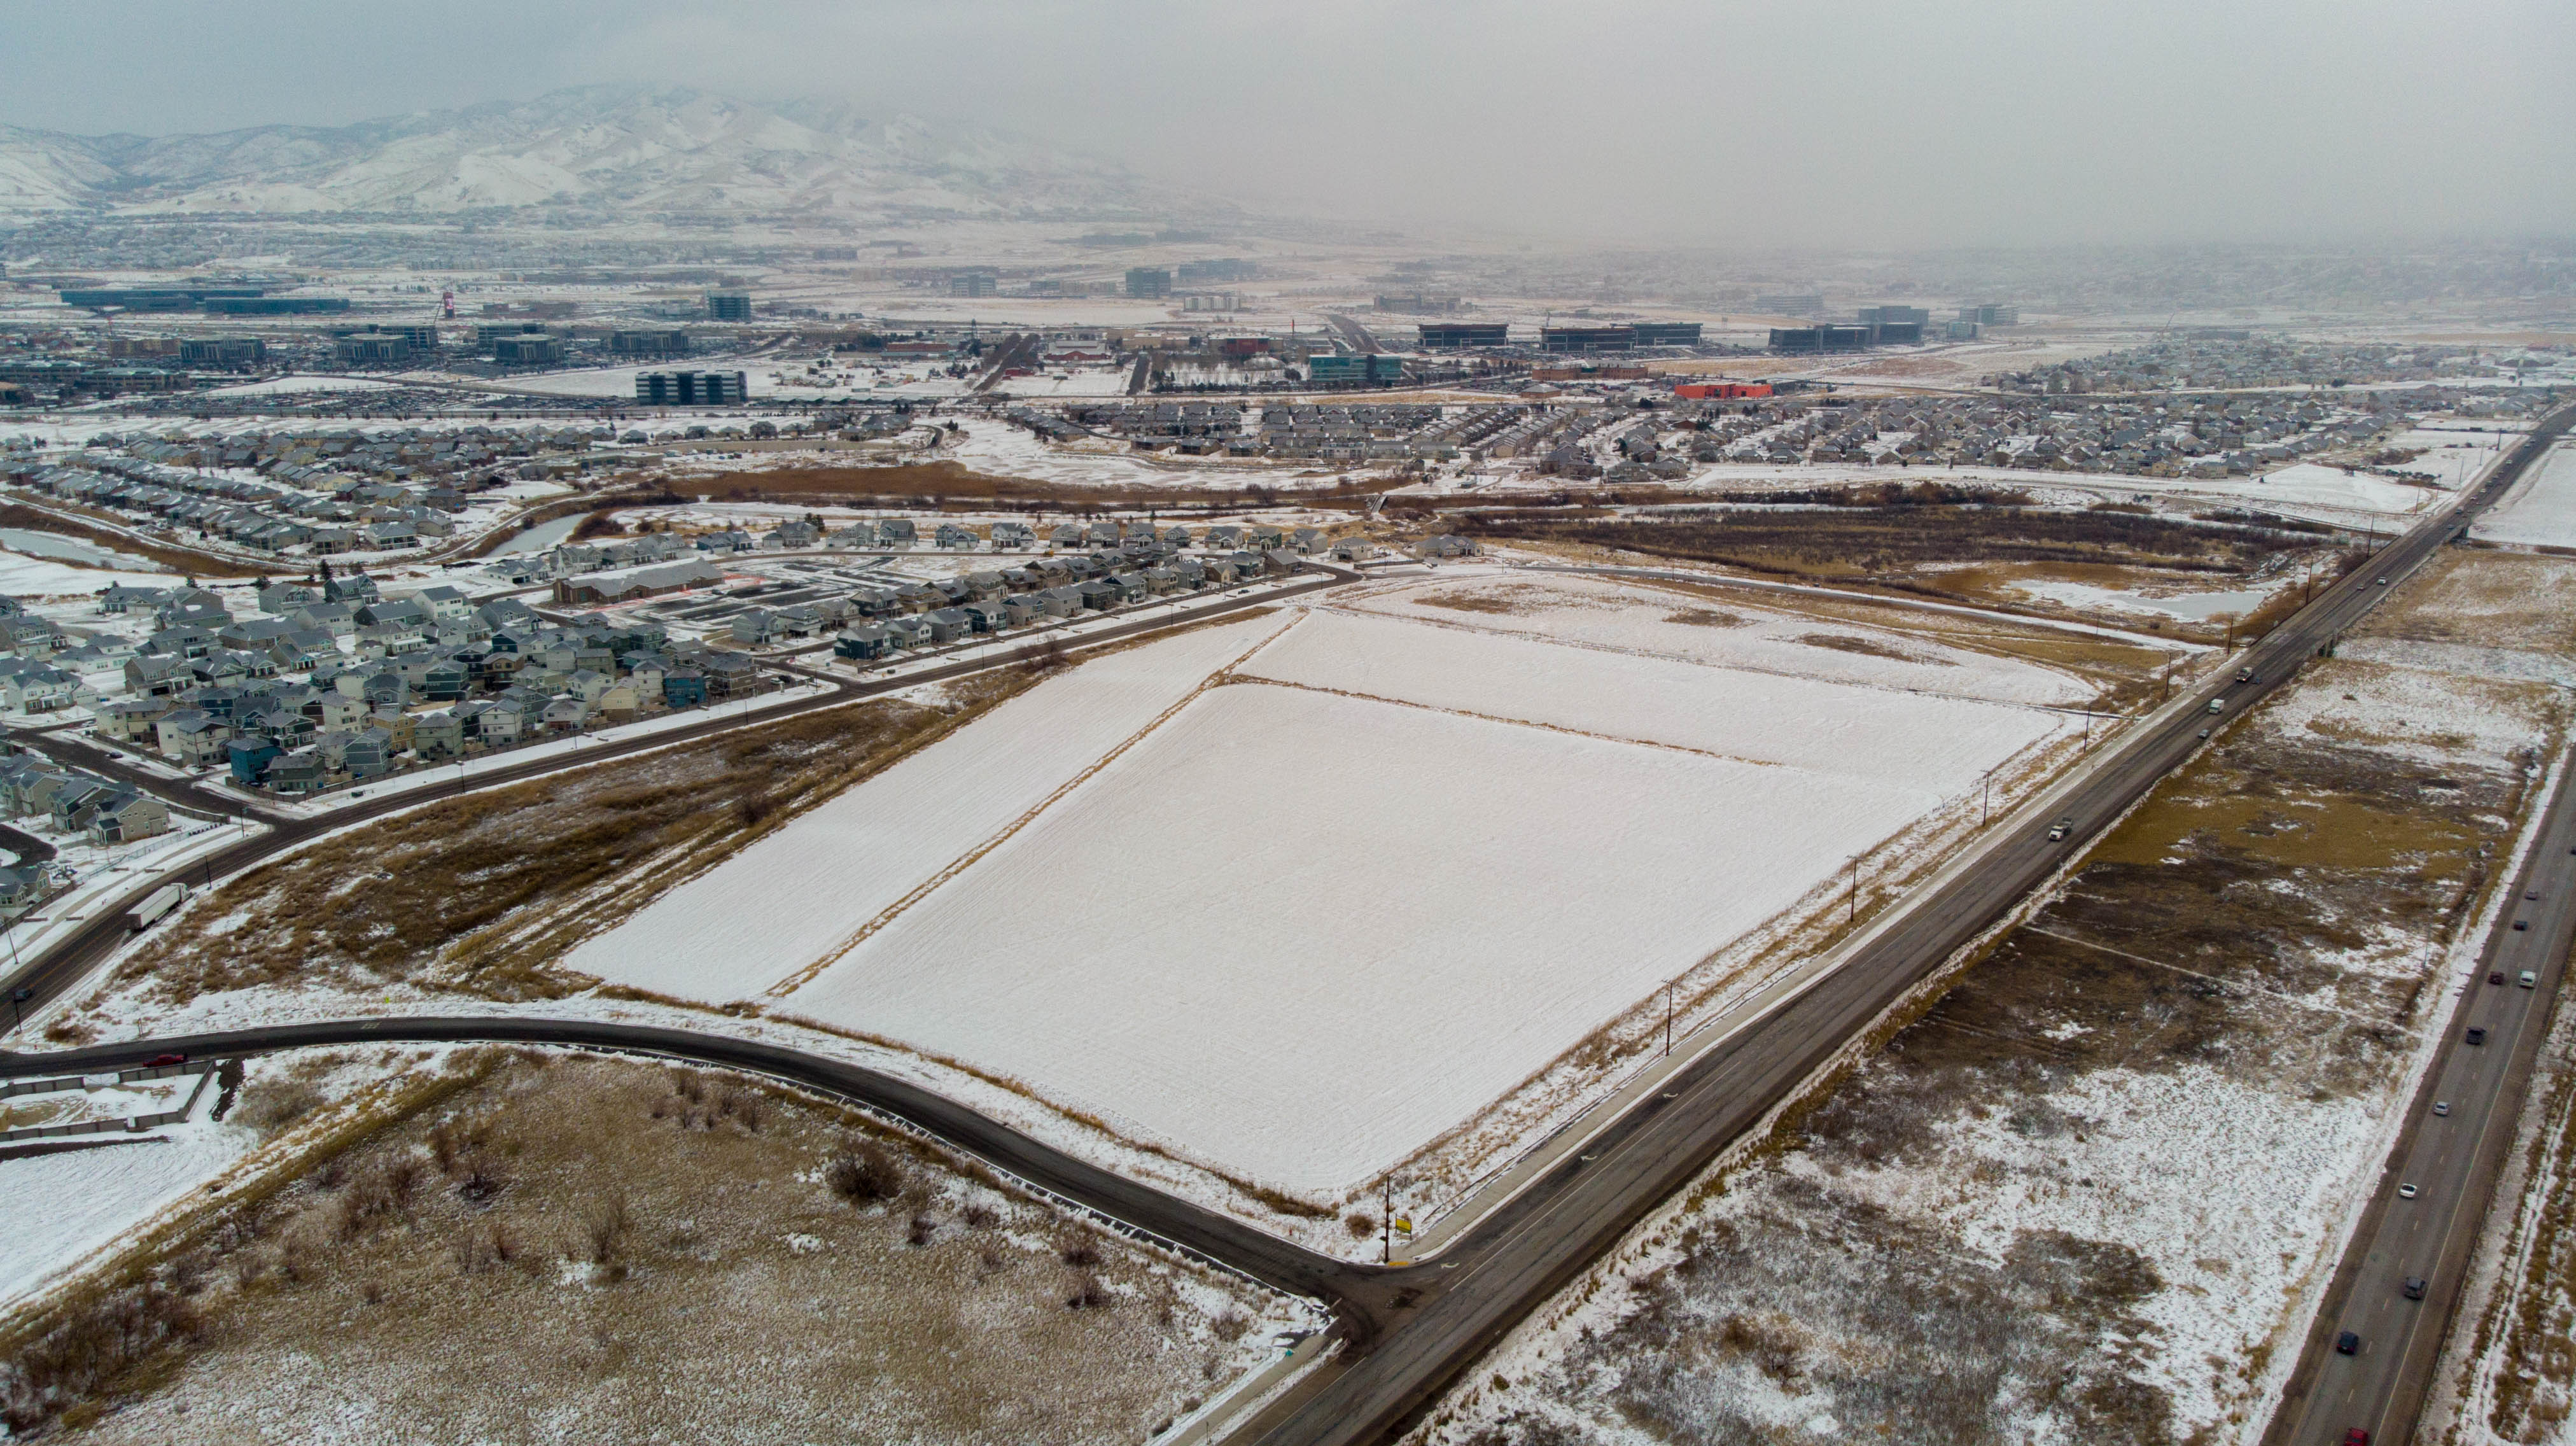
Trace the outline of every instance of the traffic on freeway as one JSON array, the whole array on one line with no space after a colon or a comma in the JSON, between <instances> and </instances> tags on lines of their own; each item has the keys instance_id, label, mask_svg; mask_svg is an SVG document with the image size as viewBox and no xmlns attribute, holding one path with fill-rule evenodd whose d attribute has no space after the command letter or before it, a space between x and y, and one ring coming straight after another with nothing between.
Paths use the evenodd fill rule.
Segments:
<instances>
[{"instance_id":1,"label":"traffic on freeway","mask_svg":"<svg viewBox=\"0 0 2576 1446\"><path fill-rule=\"evenodd\" d=\"M2451 983L2463 996L2412 1108L2383 1178L2320 1314L2302 1365L2287 1391L2273 1440L2297 1446L2335 1446L2355 1427L2381 1442L2403 1441L2420 1409L2492 1190L2510 1145L2532 1068L2576 932L2576 770L2570 770L2551 800L2523 871L2510 882L2496 927L2476 964Z\"/></svg>"}]
</instances>

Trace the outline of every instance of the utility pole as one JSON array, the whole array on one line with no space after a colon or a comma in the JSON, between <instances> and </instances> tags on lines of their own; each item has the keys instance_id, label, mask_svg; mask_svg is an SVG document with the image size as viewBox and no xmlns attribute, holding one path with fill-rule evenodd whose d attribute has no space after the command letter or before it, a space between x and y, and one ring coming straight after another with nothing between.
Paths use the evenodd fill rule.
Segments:
<instances>
[{"instance_id":1,"label":"utility pole","mask_svg":"<svg viewBox=\"0 0 2576 1446\"><path fill-rule=\"evenodd\" d=\"M1674 985L1668 981L1667 988L1667 1017L1663 1055L1669 1057L1671 1047L1674 1009Z\"/></svg>"},{"instance_id":2,"label":"utility pole","mask_svg":"<svg viewBox=\"0 0 2576 1446\"><path fill-rule=\"evenodd\" d=\"M1847 900L1847 922L1856 922L1857 862L1857 855L1849 861L1849 877L1850 885Z\"/></svg>"},{"instance_id":3,"label":"utility pole","mask_svg":"<svg viewBox=\"0 0 2576 1446\"><path fill-rule=\"evenodd\" d=\"M1391 1202L1391 1176L1383 1182L1382 1201L1382 1264L1391 1264L1392 1207Z\"/></svg>"}]
</instances>

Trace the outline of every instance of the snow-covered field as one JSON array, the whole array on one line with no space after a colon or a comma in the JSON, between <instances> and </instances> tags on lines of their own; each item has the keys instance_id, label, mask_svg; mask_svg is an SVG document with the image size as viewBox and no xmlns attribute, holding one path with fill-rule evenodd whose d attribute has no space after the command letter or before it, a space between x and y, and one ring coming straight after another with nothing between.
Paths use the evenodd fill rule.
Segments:
<instances>
[{"instance_id":1,"label":"snow-covered field","mask_svg":"<svg viewBox=\"0 0 2576 1446\"><path fill-rule=\"evenodd\" d=\"M1001 1068L1067 1102L1270 1183L1324 1192L1357 1184L1476 1111L1658 984L1801 895L1849 854L1901 826L1918 811L1913 799L1849 781L1299 690L1232 686L1201 699L1148 742L787 1000L788 1010Z\"/></svg>"},{"instance_id":2,"label":"snow-covered field","mask_svg":"<svg viewBox=\"0 0 2576 1446\"><path fill-rule=\"evenodd\" d=\"M2484 511L2472 526L2472 535L2481 540L2530 546L2576 546L2576 448L2562 441L2502 499Z\"/></svg>"},{"instance_id":3,"label":"snow-covered field","mask_svg":"<svg viewBox=\"0 0 2576 1446\"><path fill-rule=\"evenodd\" d=\"M0 594L24 597L95 593L117 583L137 587L169 587L173 577L165 572L117 571L81 566L12 550L0 549Z\"/></svg>"},{"instance_id":4,"label":"snow-covered field","mask_svg":"<svg viewBox=\"0 0 2576 1446\"><path fill-rule=\"evenodd\" d=\"M1822 622L1812 615L1748 603L1735 594L1722 603L1705 603L1664 588L1570 575L1546 576L1453 567L1433 582L1408 584L1367 595L1349 604L1353 609L1461 628L1499 632L1613 651L1645 654L1716 666L1930 694L2004 702L2063 706L2078 703L2089 691L2075 679L2051 670L1864 624Z\"/></svg>"},{"instance_id":5,"label":"snow-covered field","mask_svg":"<svg viewBox=\"0 0 2576 1446\"><path fill-rule=\"evenodd\" d=\"M2079 687L2049 670L1887 635L1897 659L1778 640L1758 670L1656 653L1642 640L1695 649L1732 628L1656 620L1690 599L1574 583L1561 612L1623 646L1448 625L1449 617L1532 623L1532 612L1399 617L1320 613L1211 629L1083 665L832 802L572 953L568 966L622 985L712 1001L763 998L773 1013L911 1046L1023 1084L1041 1097L1220 1169L1298 1191L1345 1192L1468 1120L1657 988L1807 898L1841 867L1973 790L1984 771L2067 731L2065 715L2037 705L1946 696L1893 681L1937 673L1995 693L2053 697ZM1202 687L1231 663L1237 682ZM1801 655L1827 677L1791 673Z\"/></svg>"},{"instance_id":6,"label":"snow-covered field","mask_svg":"<svg viewBox=\"0 0 2576 1446\"><path fill-rule=\"evenodd\" d=\"M1283 624L1274 618L1200 631L1091 661L1003 705L987 718L815 810L568 956L567 967L631 987L714 1002L749 998L826 957L872 919L1016 821Z\"/></svg>"},{"instance_id":7,"label":"snow-covered field","mask_svg":"<svg viewBox=\"0 0 2576 1446\"><path fill-rule=\"evenodd\" d=\"M1702 664L1663 657L1554 646L1544 641L1379 617L1327 613L1315 617L1254 658L1245 673L1300 685L1709 753L1724 758L1858 779L1919 795L1925 808L1969 787L1997 760L2063 727L2054 713L1900 690Z\"/></svg>"},{"instance_id":8,"label":"snow-covered field","mask_svg":"<svg viewBox=\"0 0 2576 1446\"><path fill-rule=\"evenodd\" d=\"M13 1201L9 1231L0 1232L0 1300L15 1300L119 1237L138 1222L194 1191L249 1151L256 1140L247 1130L199 1121L165 1130L160 1136L126 1144L117 1136L101 1137L118 1142L94 1148L0 1161L0 1194Z\"/></svg>"},{"instance_id":9,"label":"snow-covered field","mask_svg":"<svg viewBox=\"0 0 2576 1446\"><path fill-rule=\"evenodd\" d=\"M238 384L209 390L206 396L229 397L397 389L398 383L353 377L289 375L255 382Z\"/></svg>"}]
</instances>

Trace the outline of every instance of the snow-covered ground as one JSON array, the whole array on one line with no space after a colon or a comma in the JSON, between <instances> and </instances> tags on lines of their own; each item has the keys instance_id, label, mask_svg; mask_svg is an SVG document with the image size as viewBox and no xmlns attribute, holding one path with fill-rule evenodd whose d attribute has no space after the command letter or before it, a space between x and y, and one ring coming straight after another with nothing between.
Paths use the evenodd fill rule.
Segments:
<instances>
[{"instance_id":1,"label":"snow-covered ground","mask_svg":"<svg viewBox=\"0 0 2576 1446\"><path fill-rule=\"evenodd\" d=\"M210 1086L186 1123L167 1126L140 1137L112 1134L69 1139L80 1148L0 1160L0 1197L13 1201L7 1231L0 1231L0 1302L16 1300L116 1240L141 1220L185 1197L249 1152L257 1140L249 1131L207 1120L216 1098ZM111 1113L131 1114L176 1108L200 1082L196 1075L96 1091L92 1103ZM10 1102L21 1107L57 1098L52 1095L28 1095ZM68 1114L45 1123L68 1123L76 1116Z\"/></svg>"},{"instance_id":2,"label":"snow-covered ground","mask_svg":"<svg viewBox=\"0 0 2576 1446\"><path fill-rule=\"evenodd\" d=\"M2481 540L2520 545L2576 547L2576 447L2561 441L2498 502L2484 510L2472 526L2472 535Z\"/></svg>"},{"instance_id":3,"label":"snow-covered ground","mask_svg":"<svg viewBox=\"0 0 2576 1446\"><path fill-rule=\"evenodd\" d=\"M16 550L0 548L0 594L21 597L91 594L116 584L140 587L169 587L175 581L170 573L154 571L119 571L81 566Z\"/></svg>"},{"instance_id":4,"label":"snow-covered ground","mask_svg":"<svg viewBox=\"0 0 2576 1446\"><path fill-rule=\"evenodd\" d=\"M2154 595L2061 580L2012 583L2013 590L2080 609L2155 614L2200 621L2231 613L2242 616L2260 607L2273 596L2274 588L2260 588Z\"/></svg>"},{"instance_id":5,"label":"snow-covered ground","mask_svg":"<svg viewBox=\"0 0 2576 1446\"><path fill-rule=\"evenodd\" d=\"M204 395L215 397L230 397L398 389L399 383L352 377L289 375L260 381L210 389Z\"/></svg>"},{"instance_id":6,"label":"snow-covered ground","mask_svg":"<svg viewBox=\"0 0 2576 1446\"><path fill-rule=\"evenodd\" d=\"M2021 749L2064 726L2054 713L1928 694L1587 648L1382 617L1323 613L1259 654L1242 670L1253 676L1447 710L1695 750L1732 759L1881 784L1921 796L1924 806L1969 787L2001 756Z\"/></svg>"},{"instance_id":7,"label":"snow-covered ground","mask_svg":"<svg viewBox=\"0 0 2576 1446\"><path fill-rule=\"evenodd\" d=\"M2079 681L2049 669L1863 624L1822 621L1810 614L1767 608L1732 594L1723 602L1704 602L1668 589L1578 576L1545 576L1476 567L1450 567L1435 578L1378 591L1349 603L1354 609L1462 629L1489 631L1716 666L1961 698L2066 706L2090 695Z\"/></svg>"},{"instance_id":8,"label":"snow-covered ground","mask_svg":"<svg viewBox=\"0 0 2576 1446\"><path fill-rule=\"evenodd\" d=\"M1901 791L1825 776L1297 689L1231 686L1212 693L791 997L783 1008L830 1024L889 1036L1006 1072L1062 1101L1271 1184L1326 1193L1354 1186L1470 1116L1656 986L1799 897L1844 859L1911 821L1920 805Z\"/></svg>"},{"instance_id":9,"label":"snow-covered ground","mask_svg":"<svg viewBox=\"0 0 2576 1446\"><path fill-rule=\"evenodd\" d=\"M1897 658L1779 640L1756 669L1663 654L1739 628L1659 621L1689 598L1575 579L1559 599L1569 627L1619 644L1447 625L1450 618L1530 623L1543 609L1499 615L1420 608L1421 619L1325 612L1214 628L1083 665L832 802L573 952L567 966L618 984L715 1003L755 997L778 1015L901 1043L1022 1083L1041 1097L1221 1169L1299 1191L1343 1192L1463 1123L1643 997L1805 899L1841 867L1972 791L1983 772L2069 730L2065 715L2033 701L2082 691L2050 670L1836 624ZM1920 673L1965 679L2013 701L1972 700L1908 686ZM1227 664L1241 682L1203 688Z\"/></svg>"},{"instance_id":10,"label":"snow-covered ground","mask_svg":"<svg viewBox=\"0 0 2576 1446\"><path fill-rule=\"evenodd\" d=\"M840 949L851 934L1044 801L1282 625L1277 619L1258 619L1197 632L1093 660L1004 704L985 719L813 811L568 956L568 968L632 987L718 1003L752 997Z\"/></svg>"}]
</instances>

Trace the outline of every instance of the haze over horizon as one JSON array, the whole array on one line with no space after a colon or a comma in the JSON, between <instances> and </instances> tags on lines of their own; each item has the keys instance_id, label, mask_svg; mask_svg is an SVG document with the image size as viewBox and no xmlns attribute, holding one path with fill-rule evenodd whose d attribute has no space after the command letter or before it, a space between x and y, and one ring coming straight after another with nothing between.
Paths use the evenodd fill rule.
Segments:
<instances>
[{"instance_id":1,"label":"haze over horizon","mask_svg":"<svg viewBox=\"0 0 2576 1446\"><path fill-rule=\"evenodd\" d=\"M529 8L466 0L428 16L276 0L214 11L164 2L16 11L0 23L0 123L74 133L196 134L271 124L334 125L601 83L677 84L760 102L813 97L1009 130L1269 212L1559 242L1892 247L2553 236L2576 230L2576 171L2564 164L2576 96L2550 80L2576 69L2576 18L2566 6L2507 0L2441 6L2302 3L2098 12L2018 1L1963 11L1861 3L1819 13L1760 6L1312 5L1289 10L1126 3L1089 7L781 4L745 13L683 3Z\"/></svg>"}]
</instances>

